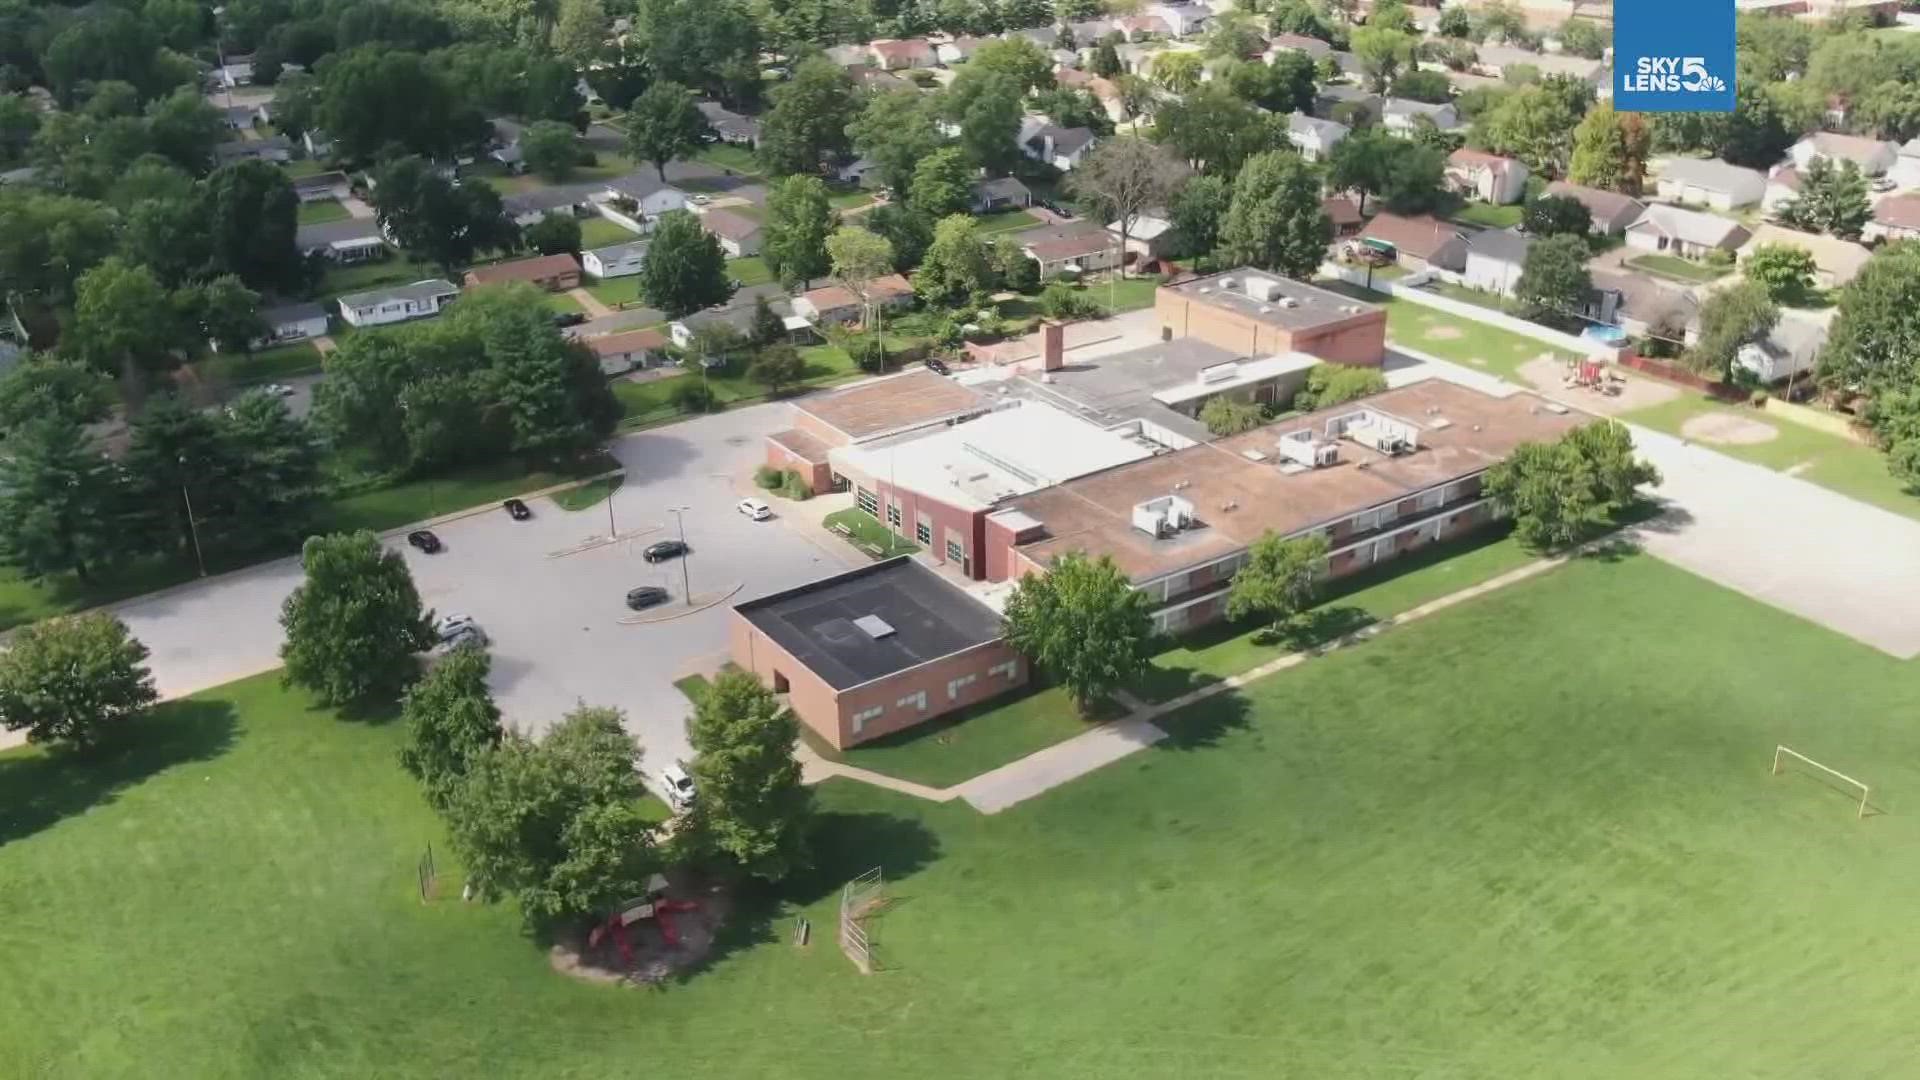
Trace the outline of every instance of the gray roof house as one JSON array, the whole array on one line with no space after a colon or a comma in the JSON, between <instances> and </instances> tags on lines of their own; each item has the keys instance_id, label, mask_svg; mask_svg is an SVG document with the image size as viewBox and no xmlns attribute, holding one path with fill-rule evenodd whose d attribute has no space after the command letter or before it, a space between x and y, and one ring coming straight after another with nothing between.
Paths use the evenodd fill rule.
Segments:
<instances>
[{"instance_id":1,"label":"gray roof house","mask_svg":"<svg viewBox=\"0 0 1920 1080\"><path fill-rule=\"evenodd\" d=\"M1594 295L1586 314L1602 323L1617 326L1635 336L1657 333L1678 337L1682 343L1691 344L1698 332L1699 301L1687 288L1669 285L1642 274L1595 269L1591 274Z\"/></svg>"},{"instance_id":2,"label":"gray roof house","mask_svg":"<svg viewBox=\"0 0 1920 1080\"><path fill-rule=\"evenodd\" d=\"M359 327L382 325L437 315L445 306L459 296L460 288L443 279L428 279L412 283L342 296L338 300L342 318L352 326Z\"/></svg>"},{"instance_id":3,"label":"gray roof house","mask_svg":"<svg viewBox=\"0 0 1920 1080\"><path fill-rule=\"evenodd\" d=\"M1614 192L1559 181L1547 185L1544 194L1574 199L1586 207L1592 218L1591 232L1602 235L1613 235L1621 232L1644 212L1645 204L1634 198Z\"/></svg>"},{"instance_id":4,"label":"gray roof house","mask_svg":"<svg viewBox=\"0 0 1920 1080\"><path fill-rule=\"evenodd\" d=\"M239 139L219 144L214 149L215 159L223 165L249 160L260 160L274 162L285 162L292 159L292 142L284 136L272 135L257 139Z\"/></svg>"},{"instance_id":5,"label":"gray roof house","mask_svg":"<svg viewBox=\"0 0 1920 1080\"><path fill-rule=\"evenodd\" d=\"M1333 149L1349 132L1348 126L1335 121L1311 117L1299 112L1293 112L1287 116L1287 134L1290 143L1309 161L1323 160Z\"/></svg>"},{"instance_id":6,"label":"gray roof house","mask_svg":"<svg viewBox=\"0 0 1920 1080\"><path fill-rule=\"evenodd\" d=\"M296 247L304 253L325 252L334 243L342 241L358 241L383 238L377 220L370 218L348 218L324 223L298 226L296 230Z\"/></svg>"},{"instance_id":7,"label":"gray roof house","mask_svg":"<svg viewBox=\"0 0 1920 1080\"><path fill-rule=\"evenodd\" d=\"M1458 129L1461 125L1456 109L1451 103L1437 104L1390 97L1381 108L1381 126L1396 133L1407 134L1413 132L1422 117L1431 122L1439 131L1452 131Z\"/></svg>"},{"instance_id":8,"label":"gray roof house","mask_svg":"<svg viewBox=\"0 0 1920 1080\"><path fill-rule=\"evenodd\" d=\"M1510 297L1524 269L1527 256L1533 242L1531 238L1515 231L1500 229L1489 229L1467 237L1463 282L1469 287Z\"/></svg>"},{"instance_id":9,"label":"gray roof house","mask_svg":"<svg viewBox=\"0 0 1920 1080\"><path fill-rule=\"evenodd\" d=\"M1717 209L1728 210L1760 202L1766 190L1766 177L1758 171L1733 165L1718 159L1669 158L1662 162L1656 184L1659 197L1669 202L1703 204Z\"/></svg>"},{"instance_id":10,"label":"gray roof house","mask_svg":"<svg viewBox=\"0 0 1920 1080\"><path fill-rule=\"evenodd\" d=\"M1649 205L1639 218L1625 230L1627 245L1648 251L1665 252L1687 257L1700 257L1716 250L1732 253L1748 240L1751 232L1737 222L1719 216L1666 205Z\"/></svg>"}]
</instances>

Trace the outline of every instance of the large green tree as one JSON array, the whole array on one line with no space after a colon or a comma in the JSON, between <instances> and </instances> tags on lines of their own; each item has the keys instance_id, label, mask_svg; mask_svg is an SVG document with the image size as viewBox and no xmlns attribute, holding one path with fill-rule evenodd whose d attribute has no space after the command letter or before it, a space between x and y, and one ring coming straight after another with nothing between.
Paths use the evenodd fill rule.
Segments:
<instances>
[{"instance_id":1,"label":"large green tree","mask_svg":"<svg viewBox=\"0 0 1920 1080\"><path fill-rule=\"evenodd\" d=\"M1232 179L1250 157L1284 141L1272 117L1239 98L1226 88L1209 83L1177 100L1163 103L1155 114L1154 137L1177 153L1194 171Z\"/></svg>"},{"instance_id":2,"label":"large green tree","mask_svg":"<svg viewBox=\"0 0 1920 1080\"><path fill-rule=\"evenodd\" d=\"M1811 290L1817 266L1813 256L1805 247L1787 243L1760 244L1747 253L1742 268L1743 276L1763 289L1770 299L1778 303L1799 301Z\"/></svg>"},{"instance_id":3,"label":"large green tree","mask_svg":"<svg viewBox=\"0 0 1920 1080\"><path fill-rule=\"evenodd\" d=\"M1874 253L1853 280L1842 290L1828 340L1820 359L1819 379L1830 391L1847 393L1862 392L1875 399L1891 394L1911 392L1920 385L1920 242L1902 241L1886 245Z\"/></svg>"},{"instance_id":4,"label":"large green tree","mask_svg":"<svg viewBox=\"0 0 1920 1080\"><path fill-rule=\"evenodd\" d=\"M938 126L937 99L914 91L902 90L874 94L847 128L854 151L876 163L881 180L897 192L907 192L918 165L945 145L947 139Z\"/></svg>"},{"instance_id":5,"label":"large green tree","mask_svg":"<svg viewBox=\"0 0 1920 1080\"><path fill-rule=\"evenodd\" d=\"M304 283L304 271L296 244L299 203L285 172L264 161L245 161L220 169L207 179L203 187L204 222L209 231L211 268L216 273L232 273L253 289L293 292Z\"/></svg>"},{"instance_id":6,"label":"large green tree","mask_svg":"<svg viewBox=\"0 0 1920 1080\"><path fill-rule=\"evenodd\" d=\"M1170 202L1170 221L1178 235L1180 251L1189 256L1209 256L1218 244L1221 227L1230 208L1233 191L1231 182L1219 176L1191 177L1178 187Z\"/></svg>"},{"instance_id":7,"label":"large green tree","mask_svg":"<svg viewBox=\"0 0 1920 1080\"><path fill-rule=\"evenodd\" d=\"M470 263L481 251L514 249L519 243L519 228L506 214L500 195L491 185L478 183L456 184L419 157L405 157L392 161L379 171L371 201L380 220L401 247L439 265L447 274Z\"/></svg>"},{"instance_id":8,"label":"large green tree","mask_svg":"<svg viewBox=\"0 0 1920 1080\"><path fill-rule=\"evenodd\" d=\"M363 703L397 693L417 672L416 654L435 644L434 629L401 555L383 548L373 532L361 532L310 537L301 551L305 579L284 601L281 622L286 637L280 651L287 681L310 689L327 704Z\"/></svg>"},{"instance_id":9,"label":"large green tree","mask_svg":"<svg viewBox=\"0 0 1920 1080\"><path fill-rule=\"evenodd\" d=\"M1133 589L1126 577L1107 555L1092 560L1078 551L1061 554L1045 572L1023 576L1005 604L1006 640L1063 685L1084 715L1099 698L1127 684L1144 671L1151 653L1152 625L1149 597Z\"/></svg>"},{"instance_id":10,"label":"large green tree","mask_svg":"<svg viewBox=\"0 0 1920 1080\"><path fill-rule=\"evenodd\" d=\"M520 139L521 153L527 168L542 178L556 183L567 180L573 173L579 158L576 132L570 124L556 120L541 120L527 127Z\"/></svg>"},{"instance_id":11,"label":"large green tree","mask_svg":"<svg viewBox=\"0 0 1920 1080\"><path fill-rule=\"evenodd\" d=\"M90 200L42 192L29 187L0 186L0 278L9 292L39 296L56 305L71 302L77 278L115 252L117 221L112 209Z\"/></svg>"},{"instance_id":12,"label":"large green tree","mask_svg":"<svg viewBox=\"0 0 1920 1080\"><path fill-rule=\"evenodd\" d=\"M959 142L973 160L986 169L998 173L1010 172L1018 164L1021 152L1016 142L1024 112L1024 90L1017 79L998 72L969 73L955 81L945 98L949 119L959 126Z\"/></svg>"},{"instance_id":13,"label":"large green tree","mask_svg":"<svg viewBox=\"0 0 1920 1080\"><path fill-rule=\"evenodd\" d=\"M802 61L795 67L792 78L771 92L772 108L764 115L758 153L759 161L772 176L784 176L798 173L817 174L827 154L843 151L849 144L848 127L860 108L850 80L842 68L822 56Z\"/></svg>"},{"instance_id":14,"label":"large green tree","mask_svg":"<svg viewBox=\"0 0 1920 1080\"><path fill-rule=\"evenodd\" d=\"M1559 176L1565 172L1573 133L1582 116L1569 105L1567 97L1548 85L1537 84L1523 87L1504 98L1476 122L1472 139L1491 151L1516 157L1538 176Z\"/></svg>"},{"instance_id":15,"label":"large green tree","mask_svg":"<svg viewBox=\"0 0 1920 1080\"><path fill-rule=\"evenodd\" d=\"M180 323L170 297L151 270L114 255L81 276L77 283L73 320L62 340L62 348L105 374L132 375L167 365L172 348L181 342Z\"/></svg>"},{"instance_id":16,"label":"large green tree","mask_svg":"<svg viewBox=\"0 0 1920 1080\"><path fill-rule=\"evenodd\" d=\"M1164 207L1189 177L1188 168L1165 147L1140 138L1124 137L1106 140L1089 153L1067 179L1069 190L1107 221L1116 225L1119 243L1123 251L1141 215Z\"/></svg>"},{"instance_id":17,"label":"large green tree","mask_svg":"<svg viewBox=\"0 0 1920 1080\"><path fill-rule=\"evenodd\" d=\"M918 274L914 278L915 291L922 299L932 303L958 304L977 294L988 291L993 281L993 267L986 242L981 236L975 221L964 215L952 215L939 222Z\"/></svg>"},{"instance_id":18,"label":"large green tree","mask_svg":"<svg viewBox=\"0 0 1920 1080\"><path fill-rule=\"evenodd\" d=\"M659 178L665 182L665 166L670 162L690 157L697 151L710 131L708 123L696 107L688 88L670 81L660 81L649 87L634 100L626 118L626 147L633 157L654 164Z\"/></svg>"},{"instance_id":19,"label":"large green tree","mask_svg":"<svg viewBox=\"0 0 1920 1080\"><path fill-rule=\"evenodd\" d=\"M1574 183L1636 196L1640 195L1651 145L1651 131L1644 117L1637 113L1617 113L1610 101L1597 104L1583 117L1573 133L1568 179Z\"/></svg>"},{"instance_id":20,"label":"large green tree","mask_svg":"<svg viewBox=\"0 0 1920 1080\"><path fill-rule=\"evenodd\" d=\"M671 211L663 215L656 226L645 262L637 280L639 295L644 301L674 319L728 301L734 289L727 271L725 256L716 239L704 230L696 216L684 211Z\"/></svg>"},{"instance_id":21,"label":"large green tree","mask_svg":"<svg viewBox=\"0 0 1920 1080\"><path fill-rule=\"evenodd\" d=\"M473 106L461 101L451 82L418 53L370 45L333 55L318 71L321 83L313 110L312 122L330 138L338 155L353 160L371 160L395 150L435 159L449 157L456 148L477 143L484 135L485 121Z\"/></svg>"},{"instance_id":22,"label":"large green tree","mask_svg":"<svg viewBox=\"0 0 1920 1080\"><path fill-rule=\"evenodd\" d=\"M159 698L145 663L150 653L114 615L103 611L51 619L18 630L0 656L0 724L11 730L24 730L32 743L58 742L82 749L97 745L110 731L142 716Z\"/></svg>"},{"instance_id":23,"label":"large green tree","mask_svg":"<svg viewBox=\"0 0 1920 1080\"><path fill-rule=\"evenodd\" d=\"M783 287L791 291L810 288L812 280L828 273L831 263L825 242L837 224L824 182L813 176L791 176L777 183L769 193L766 205L761 256Z\"/></svg>"},{"instance_id":24,"label":"large green tree","mask_svg":"<svg viewBox=\"0 0 1920 1080\"><path fill-rule=\"evenodd\" d=\"M1713 291L1701 305L1699 319L1700 329L1696 343L1684 356L1685 364L1694 371L1730 382L1740 346L1760 341L1772 331L1779 319L1778 308L1764 288L1750 281Z\"/></svg>"},{"instance_id":25,"label":"large green tree","mask_svg":"<svg viewBox=\"0 0 1920 1080\"><path fill-rule=\"evenodd\" d=\"M906 189L908 204L914 211L935 219L952 214L967 212L972 202L972 190L978 171L961 147L949 146L934 151L919 161L913 172L911 182Z\"/></svg>"},{"instance_id":26,"label":"large green tree","mask_svg":"<svg viewBox=\"0 0 1920 1080\"><path fill-rule=\"evenodd\" d=\"M1384 92L1402 69L1411 67L1414 61L1413 55L1419 39L1414 35L1384 27L1370 25L1351 34L1351 48L1365 75L1368 86L1375 92Z\"/></svg>"},{"instance_id":27,"label":"large green tree","mask_svg":"<svg viewBox=\"0 0 1920 1080\"><path fill-rule=\"evenodd\" d=\"M1234 574L1228 593L1225 613L1230 620L1259 615L1276 627L1287 623L1313 603L1327 571L1328 541L1319 533L1289 538L1268 530L1249 547L1247 563Z\"/></svg>"},{"instance_id":28,"label":"large green tree","mask_svg":"<svg viewBox=\"0 0 1920 1080\"><path fill-rule=\"evenodd\" d=\"M695 757L689 769L697 794L688 821L688 831L699 847L764 880L777 881L808 864L808 836L813 806L811 790L803 784L796 752L800 731L793 713L753 676L742 671L720 674L698 701L688 730Z\"/></svg>"},{"instance_id":29,"label":"large green tree","mask_svg":"<svg viewBox=\"0 0 1920 1080\"><path fill-rule=\"evenodd\" d=\"M1803 171L1799 195L1778 209L1782 223L1809 231L1822 232L1849 239L1857 238L1871 216L1867 181L1853 161L1841 161L1837 165L1824 158L1817 158Z\"/></svg>"},{"instance_id":30,"label":"large green tree","mask_svg":"<svg viewBox=\"0 0 1920 1080\"><path fill-rule=\"evenodd\" d=\"M1591 253L1584 235L1559 234L1538 239L1528 249L1520 276L1515 285L1514 295L1526 317L1537 321L1565 324L1581 322L1579 315L1592 291L1591 279L1587 266Z\"/></svg>"},{"instance_id":31,"label":"large green tree","mask_svg":"<svg viewBox=\"0 0 1920 1080\"><path fill-rule=\"evenodd\" d=\"M400 755L402 766L421 783L431 804L443 811L458 794L460 784L476 761L503 738L499 712L486 685L492 663L486 648L467 643L454 648L406 691L401 703L401 719L407 731Z\"/></svg>"},{"instance_id":32,"label":"large green tree","mask_svg":"<svg viewBox=\"0 0 1920 1080\"><path fill-rule=\"evenodd\" d=\"M1320 202L1320 179L1316 170L1297 155L1286 151L1270 151L1251 158L1237 176L1232 203L1220 232L1225 256L1229 262L1252 265L1302 279L1310 277L1325 259L1333 228Z\"/></svg>"},{"instance_id":33,"label":"large green tree","mask_svg":"<svg viewBox=\"0 0 1920 1080\"><path fill-rule=\"evenodd\" d=\"M228 130L222 116L193 87L181 87L171 94L148 104L145 114L148 141L153 151L167 158L194 175L203 175L212 168L215 148L227 138Z\"/></svg>"},{"instance_id":34,"label":"large green tree","mask_svg":"<svg viewBox=\"0 0 1920 1080\"><path fill-rule=\"evenodd\" d=\"M1625 426L1613 421L1597 421L1550 443L1523 443L1485 474L1484 490L1502 512L1513 519L1517 537L1529 547L1559 549L1583 540L1609 525L1616 513L1637 497L1637 488L1661 481L1656 468L1634 457L1631 436Z\"/></svg>"},{"instance_id":35,"label":"large green tree","mask_svg":"<svg viewBox=\"0 0 1920 1080\"><path fill-rule=\"evenodd\" d=\"M11 431L5 456L0 456L0 551L29 580L70 572L83 582L127 549L117 510L122 493L116 472L74 415L51 414L26 421Z\"/></svg>"}]
</instances>

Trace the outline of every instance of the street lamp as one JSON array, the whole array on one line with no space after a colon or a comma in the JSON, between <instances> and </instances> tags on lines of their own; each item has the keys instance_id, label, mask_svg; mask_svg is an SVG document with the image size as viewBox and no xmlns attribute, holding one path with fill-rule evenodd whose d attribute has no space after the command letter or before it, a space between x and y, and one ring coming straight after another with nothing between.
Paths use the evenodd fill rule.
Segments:
<instances>
[{"instance_id":1,"label":"street lamp","mask_svg":"<svg viewBox=\"0 0 1920 1080\"><path fill-rule=\"evenodd\" d=\"M617 529L615 523L613 503L618 488L613 488L609 492L605 501L609 520L609 542L617 540Z\"/></svg>"},{"instance_id":2,"label":"street lamp","mask_svg":"<svg viewBox=\"0 0 1920 1080\"><path fill-rule=\"evenodd\" d=\"M181 481L181 490L186 509L199 575L204 578L206 574L204 559L197 531L197 525L184 470L187 464L186 455L181 455L176 459L183 470Z\"/></svg>"},{"instance_id":3,"label":"street lamp","mask_svg":"<svg viewBox=\"0 0 1920 1080\"><path fill-rule=\"evenodd\" d=\"M686 606L691 607L690 577L688 567L688 562L690 551L685 545L684 512L692 508L688 506L667 507L667 511L675 515L678 523L679 537L682 548L680 559L683 571L683 594Z\"/></svg>"}]
</instances>

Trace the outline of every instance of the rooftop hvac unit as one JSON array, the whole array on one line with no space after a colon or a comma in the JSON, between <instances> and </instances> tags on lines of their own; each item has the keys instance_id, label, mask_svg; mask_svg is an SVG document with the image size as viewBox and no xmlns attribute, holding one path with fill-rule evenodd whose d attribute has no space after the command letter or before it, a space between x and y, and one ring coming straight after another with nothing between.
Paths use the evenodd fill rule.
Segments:
<instances>
[{"instance_id":1,"label":"rooftop hvac unit","mask_svg":"<svg viewBox=\"0 0 1920 1080\"><path fill-rule=\"evenodd\" d=\"M1338 462L1338 445L1331 443L1317 444L1313 449L1313 465L1317 468L1330 466Z\"/></svg>"},{"instance_id":2,"label":"rooftop hvac unit","mask_svg":"<svg viewBox=\"0 0 1920 1080\"><path fill-rule=\"evenodd\" d=\"M1246 283L1246 291L1250 297L1263 301L1268 301L1273 299L1279 289L1278 282L1271 279L1249 277Z\"/></svg>"},{"instance_id":3,"label":"rooftop hvac unit","mask_svg":"<svg viewBox=\"0 0 1920 1080\"><path fill-rule=\"evenodd\" d=\"M1236 284L1235 279L1228 277L1224 277L1219 280L1219 287L1224 291L1232 291Z\"/></svg>"},{"instance_id":4,"label":"rooftop hvac unit","mask_svg":"<svg viewBox=\"0 0 1920 1080\"><path fill-rule=\"evenodd\" d=\"M1243 457L1250 461L1257 463L1268 460L1267 455L1256 449L1249 448L1241 452Z\"/></svg>"},{"instance_id":5,"label":"rooftop hvac unit","mask_svg":"<svg viewBox=\"0 0 1920 1080\"><path fill-rule=\"evenodd\" d=\"M1444 430L1452 426L1452 422L1448 419L1444 417L1438 417L1428 424L1430 430Z\"/></svg>"},{"instance_id":6,"label":"rooftop hvac unit","mask_svg":"<svg viewBox=\"0 0 1920 1080\"><path fill-rule=\"evenodd\" d=\"M1279 299L1279 305L1284 308L1293 309L1300 307L1300 302L1297 298L1290 296L1284 296Z\"/></svg>"},{"instance_id":7,"label":"rooftop hvac unit","mask_svg":"<svg viewBox=\"0 0 1920 1080\"><path fill-rule=\"evenodd\" d=\"M1193 505L1185 499L1174 495L1167 495L1138 504L1133 509L1132 520L1135 527L1157 538L1165 538L1190 525L1193 519Z\"/></svg>"}]
</instances>

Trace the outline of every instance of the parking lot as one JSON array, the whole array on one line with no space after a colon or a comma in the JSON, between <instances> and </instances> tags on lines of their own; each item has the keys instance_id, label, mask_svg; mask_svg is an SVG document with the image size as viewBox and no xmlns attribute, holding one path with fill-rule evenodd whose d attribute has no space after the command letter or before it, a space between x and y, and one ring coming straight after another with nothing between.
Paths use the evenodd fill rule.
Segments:
<instances>
[{"instance_id":1,"label":"parking lot","mask_svg":"<svg viewBox=\"0 0 1920 1080\"><path fill-rule=\"evenodd\" d=\"M547 499L532 500L533 520L517 523L497 508L434 527L446 548L431 557L389 541L406 555L426 604L440 612L472 615L492 640L494 692L508 722L523 731L541 732L578 702L621 707L647 754L647 772L688 753L683 721L690 708L671 681L721 658L731 602L798 584L851 565L857 554L780 520L778 499L773 521L755 523L735 511L753 467L762 460L762 433L785 426L784 405L763 405L632 435L611 447L629 472L615 497L583 511L566 512ZM300 580L296 561L284 560L120 607L128 626L153 651L152 664L163 694L187 693L277 666L279 602ZM683 528L692 552L685 562L645 563L641 552L651 542L680 535L674 507L685 507ZM636 585L662 585L674 599L643 614L650 622L629 623L623 595ZM683 571L696 600L739 591L704 611L667 619L686 599ZM620 540L567 555L555 555L608 535L609 503Z\"/></svg>"}]
</instances>

